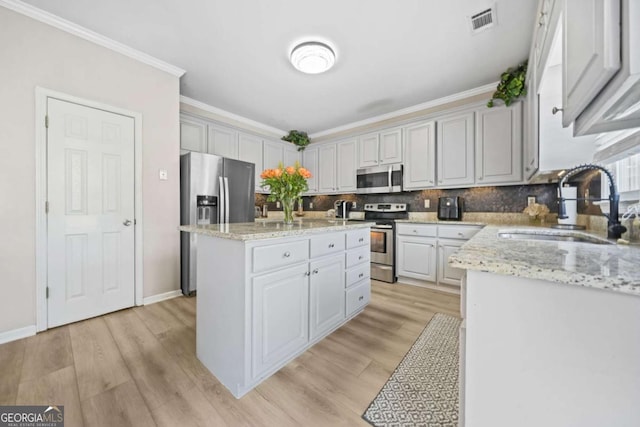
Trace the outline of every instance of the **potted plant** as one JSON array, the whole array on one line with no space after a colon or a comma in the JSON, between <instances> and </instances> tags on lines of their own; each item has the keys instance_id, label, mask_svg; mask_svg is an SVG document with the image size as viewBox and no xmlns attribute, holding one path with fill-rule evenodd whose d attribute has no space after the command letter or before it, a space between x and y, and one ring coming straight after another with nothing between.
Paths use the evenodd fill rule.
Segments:
<instances>
[{"instance_id":1,"label":"potted plant","mask_svg":"<svg viewBox=\"0 0 640 427\"><path fill-rule=\"evenodd\" d=\"M303 132L295 130L290 130L288 135L281 138L282 140L293 143L298 147L298 151L303 151L310 142L309 138L306 132Z\"/></svg>"},{"instance_id":2,"label":"potted plant","mask_svg":"<svg viewBox=\"0 0 640 427\"><path fill-rule=\"evenodd\" d=\"M502 74L498 86L486 106L490 108L494 106L494 101L498 99L503 100L505 105L508 106L515 100L521 96L526 96L527 93L525 83L528 61L526 61L515 68L509 68Z\"/></svg>"}]
</instances>

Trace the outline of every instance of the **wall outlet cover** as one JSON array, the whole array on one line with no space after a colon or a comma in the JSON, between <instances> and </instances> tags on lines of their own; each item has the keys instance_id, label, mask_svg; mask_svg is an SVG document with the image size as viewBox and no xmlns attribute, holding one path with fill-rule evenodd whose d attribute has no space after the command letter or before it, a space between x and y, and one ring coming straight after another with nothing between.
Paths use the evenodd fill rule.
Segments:
<instances>
[{"instance_id":1,"label":"wall outlet cover","mask_svg":"<svg viewBox=\"0 0 640 427\"><path fill-rule=\"evenodd\" d=\"M280 208L280 201L276 201L276 208Z\"/></svg>"},{"instance_id":2,"label":"wall outlet cover","mask_svg":"<svg viewBox=\"0 0 640 427\"><path fill-rule=\"evenodd\" d=\"M309 208L312 209L313 209L313 202L310 202L309 204Z\"/></svg>"},{"instance_id":3,"label":"wall outlet cover","mask_svg":"<svg viewBox=\"0 0 640 427\"><path fill-rule=\"evenodd\" d=\"M430 199L425 199L424 202L424 208L430 208Z\"/></svg>"},{"instance_id":4,"label":"wall outlet cover","mask_svg":"<svg viewBox=\"0 0 640 427\"><path fill-rule=\"evenodd\" d=\"M162 180L168 180L168 173L166 169L160 169L159 172L159 179Z\"/></svg>"},{"instance_id":5,"label":"wall outlet cover","mask_svg":"<svg viewBox=\"0 0 640 427\"><path fill-rule=\"evenodd\" d=\"M533 204L537 202L537 197L533 195L531 196L527 196L527 206L531 206Z\"/></svg>"}]
</instances>

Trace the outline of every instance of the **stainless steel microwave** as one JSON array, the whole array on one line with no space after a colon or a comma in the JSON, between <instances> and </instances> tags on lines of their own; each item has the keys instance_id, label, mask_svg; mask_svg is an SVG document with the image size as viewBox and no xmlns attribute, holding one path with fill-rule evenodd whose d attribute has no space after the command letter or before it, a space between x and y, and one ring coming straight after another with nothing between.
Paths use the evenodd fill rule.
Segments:
<instances>
[{"instance_id":1,"label":"stainless steel microwave","mask_svg":"<svg viewBox=\"0 0 640 427\"><path fill-rule=\"evenodd\" d=\"M386 193L394 193L402 191L403 169L401 164L388 165L357 169L357 188L356 193L361 194Z\"/></svg>"}]
</instances>

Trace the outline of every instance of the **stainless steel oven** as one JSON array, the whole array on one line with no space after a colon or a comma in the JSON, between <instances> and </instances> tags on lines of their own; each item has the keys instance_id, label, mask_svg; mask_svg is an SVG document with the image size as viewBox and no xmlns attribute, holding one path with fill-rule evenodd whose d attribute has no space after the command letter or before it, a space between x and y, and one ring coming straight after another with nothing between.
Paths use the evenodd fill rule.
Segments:
<instances>
[{"instance_id":1,"label":"stainless steel oven","mask_svg":"<svg viewBox=\"0 0 640 427\"><path fill-rule=\"evenodd\" d=\"M371 237L370 241L371 253L371 278L377 280L393 283L396 281L395 266L395 219L404 219L408 217L407 208L407 204L395 203L379 203L375 204L365 204L364 208L365 214L365 220L376 222L371 228Z\"/></svg>"}]
</instances>

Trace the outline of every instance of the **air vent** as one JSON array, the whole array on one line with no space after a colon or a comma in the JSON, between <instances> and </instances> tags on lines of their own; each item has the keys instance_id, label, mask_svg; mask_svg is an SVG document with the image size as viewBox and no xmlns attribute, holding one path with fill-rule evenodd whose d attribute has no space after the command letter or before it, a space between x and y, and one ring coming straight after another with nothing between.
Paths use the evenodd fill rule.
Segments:
<instances>
[{"instance_id":1,"label":"air vent","mask_svg":"<svg viewBox=\"0 0 640 427\"><path fill-rule=\"evenodd\" d=\"M473 34L483 31L496 25L497 19L495 8L495 4L493 7L487 9L473 15L469 17L471 26L471 30Z\"/></svg>"}]
</instances>

